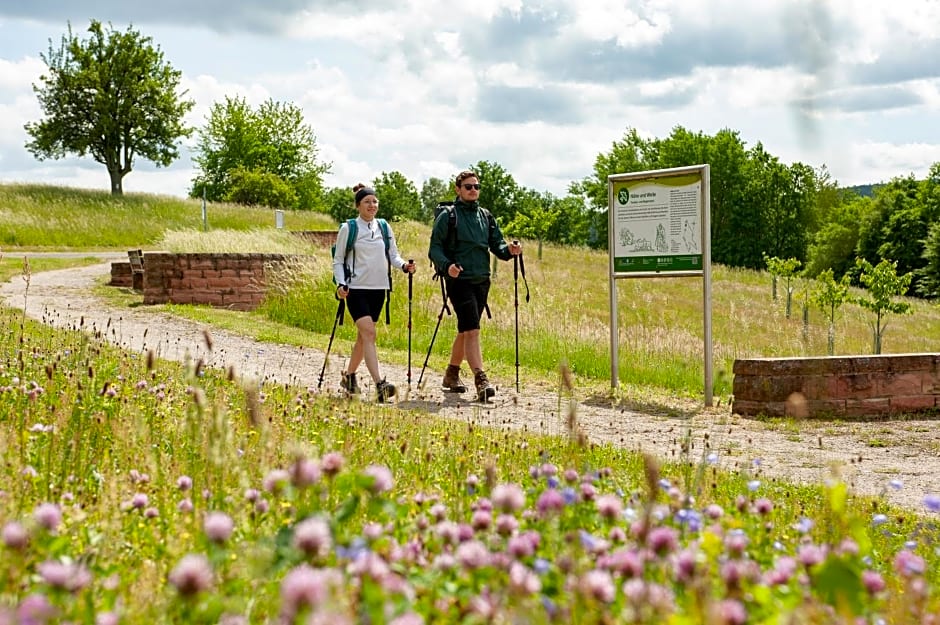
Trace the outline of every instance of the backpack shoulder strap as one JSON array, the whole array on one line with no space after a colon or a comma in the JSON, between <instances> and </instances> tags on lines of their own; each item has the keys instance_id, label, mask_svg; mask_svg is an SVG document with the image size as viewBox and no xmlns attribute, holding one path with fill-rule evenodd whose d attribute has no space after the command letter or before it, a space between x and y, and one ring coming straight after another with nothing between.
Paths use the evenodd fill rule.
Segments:
<instances>
[{"instance_id":1,"label":"backpack shoulder strap","mask_svg":"<svg viewBox=\"0 0 940 625\"><path fill-rule=\"evenodd\" d=\"M347 220L347 238L345 255L347 256L353 248L358 234L358 229L357 220L355 218Z\"/></svg>"},{"instance_id":2,"label":"backpack shoulder strap","mask_svg":"<svg viewBox=\"0 0 940 625\"><path fill-rule=\"evenodd\" d=\"M380 228L383 237L383 241L385 245L386 253L388 255L390 244L390 239L389 226L386 220L381 218L377 218L377 222Z\"/></svg>"}]
</instances>

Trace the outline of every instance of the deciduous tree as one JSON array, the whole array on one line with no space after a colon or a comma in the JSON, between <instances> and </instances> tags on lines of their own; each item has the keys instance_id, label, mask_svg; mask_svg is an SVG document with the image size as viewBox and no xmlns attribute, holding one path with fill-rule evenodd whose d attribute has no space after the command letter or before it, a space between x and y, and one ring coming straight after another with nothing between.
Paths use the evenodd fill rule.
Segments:
<instances>
[{"instance_id":1,"label":"deciduous tree","mask_svg":"<svg viewBox=\"0 0 940 625\"><path fill-rule=\"evenodd\" d=\"M40 76L40 85L33 85L45 118L40 121L25 124L25 129L30 138L25 147L40 160L63 158L68 154L89 155L107 168L112 195L123 195L123 178L133 170L135 158L140 157L161 166L168 166L179 157L178 140L191 134L192 130L184 125L183 118L193 107L194 101L184 99L186 91L178 91L181 74L167 63L161 50L151 39L130 27L124 32L119 32L93 19L87 31L91 37L82 41L73 33L70 25L58 48L54 48L50 39L48 52L40 56L47 66L47 72Z\"/></svg>"}]
</instances>

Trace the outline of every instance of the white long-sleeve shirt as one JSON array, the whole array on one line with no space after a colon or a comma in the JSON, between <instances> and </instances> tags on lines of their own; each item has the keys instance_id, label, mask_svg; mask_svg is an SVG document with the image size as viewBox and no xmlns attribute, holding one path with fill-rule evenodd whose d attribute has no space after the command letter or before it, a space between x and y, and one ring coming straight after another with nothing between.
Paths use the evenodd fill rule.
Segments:
<instances>
[{"instance_id":1,"label":"white long-sleeve shirt","mask_svg":"<svg viewBox=\"0 0 940 625\"><path fill-rule=\"evenodd\" d=\"M347 245L348 233L348 223L344 221L338 232L333 261L333 271L337 284L345 284L352 289L378 289L382 290L390 288L384 242L381 229L376 219L367 222L360 217L356 217L357 231L356 240L346 259L344 257ZM389 258L393 267L402 270L406 262L400 255L391 225L389 223ZM347 282L343 266L345 260L348 264L351 274Z\"/></svg>"}]
</instances>

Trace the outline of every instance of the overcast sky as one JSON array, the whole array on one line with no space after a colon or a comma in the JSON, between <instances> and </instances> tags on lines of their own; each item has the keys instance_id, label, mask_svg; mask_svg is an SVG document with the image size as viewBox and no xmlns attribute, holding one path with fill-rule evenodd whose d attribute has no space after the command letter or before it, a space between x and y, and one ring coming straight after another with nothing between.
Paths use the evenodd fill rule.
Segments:
<instances>
[{"instance_id":1,"label":"overcast sky","mask_svg":"<svg viewBox=\"0 0 940 625\"><path fill-rule=\"evenodd\" d=\"M724 128L737 130L748 148L760 143L784 162L826 167L841 185L869 183L912 174L921 179L940 155L940 0L545 0L541 1L487 0L453 2L378 0L0 0L0 182L42 182L108 190L106 169L88 157L39 162L25 149L25 123L42 119L33 87L46 67L39 57L71 27L83 38L91 18L123 30L131 25L159 45L196 105L187 122L202 127L212 104L239 95L255 106L268 99L299 105L317 136L321 159L332 163L329 187L369 182L382 172L400 171L419 188L427 177L448 178L479 159L498 162L526 187L563 196L570 182L590 175L595 158L633 127L646 137L667 137L676 125L711 135ZM182 158L166 169L141 160L124 180L125 192L151 192L185 196L193 178L190 141L181 148Z\"/></svg>"}]
</instances>

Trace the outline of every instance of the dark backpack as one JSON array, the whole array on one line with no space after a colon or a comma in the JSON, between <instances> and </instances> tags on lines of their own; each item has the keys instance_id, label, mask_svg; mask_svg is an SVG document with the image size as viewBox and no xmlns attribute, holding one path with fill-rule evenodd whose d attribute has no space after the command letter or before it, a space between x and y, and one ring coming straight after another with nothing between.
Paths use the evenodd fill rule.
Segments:
<instances>
[{"instance_id":1,"label":"dark backpack","mask_svg":"<svg viewBox=\"0 0 940 625\"><path fill-rule=\"evenodd\" d=\"M434 222L443 211L448 212L448 227L447 234L445 238L444 250L447 255L452 258L457 245L457 215L454 201L442 201L434 208ZM487 221L490 234L496 226L495 220L489 210L480 206L478 210L482 212ZM435 267L435 278L444 276L441 270Z\"/></svg>"},{"instance_id":2,"label":"dark backpack","mask_svg":"<svg viewBox=\"0 0 940 625\"><path fill-rule=\"evenodd\" d=\"M389 308L392 286L390 252L390 233L387 221L381 218L375 218L378 224L383 238L387 263L388 287L386 291L386 304L385 308L386 316L386 324L390 323L390 315ZM353 218L346 221L347 229L347 238L343 264L344 276L347 286L352 273L349 262L350 253L352 253L353 259L353 267L355 264L355 255L354 246L358 233L357 219ZM331 245L331 259L335 258L336 244ZM337 283L333 274L333 283Z\"/></svg>"}]
</instances>

